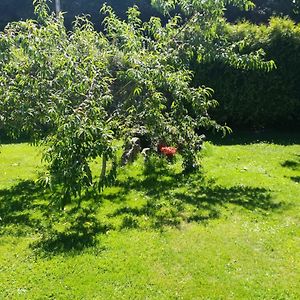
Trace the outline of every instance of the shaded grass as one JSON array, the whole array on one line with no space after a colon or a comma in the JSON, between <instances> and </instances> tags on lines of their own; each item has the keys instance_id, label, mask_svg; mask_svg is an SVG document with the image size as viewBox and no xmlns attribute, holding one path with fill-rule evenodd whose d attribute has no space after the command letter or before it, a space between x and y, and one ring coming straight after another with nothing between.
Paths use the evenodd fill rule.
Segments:
<instances>
[{"instance_id":1,"label":"shaded grass","mask_svg":"<svg viewBox=\"0 0 300 300\"><path fill-rule=\"evenodd\" d=\"M34 182L36 169L39 165L35 149L25 145L8 145L1 149L0 164L11 167L10 155L14 155L13 163L25 156L29 164L13 168L13 172L1 178L0 203L1 230L0 249L0 298L7 299L208 299L299 299L300 263L299 195L300 191L298 181L292 178L300 177L299 169L289 165L286 161L297 161L300 145L281 146L270 144L262 144L226 146L214 146L207 143L203 155L201 172L186 176L180 168L180 161L173 166L161 161L152 161L145 169L140 161L120 170L116 186L106 189L102 195L88 194L80 209L74 205L61 212L56 210L55 197Z\"/></svg>"},{"instance_id":2,"label":"shaded grass","mask_svg":"<svg viewBox=\"0 0 300 300\"><path fill-rule=\"evenodd\" d=\"M164 169L159 172L159 168L155 168L155 170L145 176L131 178L127 181L122 181L117 183L117 187L120 187L119 193L114 195L114 198L123 197L133 191L144 196L147 200L137 207L127 206L126 202L119 208L109 215L109 217L122 216L126 216L124 227L138 227L139 219L141 217L147 218L150 222L149 226L155 227L160 229L165 225L178 225L184 222L189 222L194 221L201 222L220 217L222 208L231 205L240 206L249 210L255 210L270 211L282 208L283 204L274 202L269 191L264 188L253 188L244 186L222 187L212 180L206 180L202 173L186 175L183 173L172 173L172 171L167 172Z\"/></svg>"},{"instance_id":3,"label":"shaded grass","mask_svg":"<svg viewBox=\"0 0 300 300\"><path fill-rule=\"evenodd\" d=\"M209 140L213 141L214 144L219 145L245 145L261 143L271 143L279 145L300 145L300 136L299 129L296 127L294 131L277 131L265 129L249 131L250 130L234 130L234 132L228 136L222 139L219 135L208 134Z\"/></svg>"}]
</instances>

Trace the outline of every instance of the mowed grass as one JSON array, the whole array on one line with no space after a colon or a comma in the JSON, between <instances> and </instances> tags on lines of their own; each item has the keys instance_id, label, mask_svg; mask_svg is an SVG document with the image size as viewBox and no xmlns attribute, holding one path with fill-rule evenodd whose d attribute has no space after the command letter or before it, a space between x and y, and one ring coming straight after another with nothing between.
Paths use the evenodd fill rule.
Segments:
<instances>
[{"instance_id":1,"label":"mowed grass","mask_svg":"<svg viewBox=\"0 0 300 300\"><path fill-rule=\"evenodd\" d=\"M107 189L100 195L92 194L83 201L82 208L70 207L64 212L58 212L54 207L55 197L35 184L37 172L42 170L39 149L25 144L2 146L0 156L0 220L1 224L0 257L0 299L300 299L300 144L283 145L267 143L219 146L207 143L202 154L202 169L195 174L185 175L181 173L180 160L174 165L154 161L146 170L143 165L142 159L120 171L116 185Z\"/></svg>"},{"instance_id":2,"label":"mowed grass","mask_svg":"<svg viewBox=\"0 0 300 300\"><path fill-rule=\"evenodd\" d=\"M10 145L5 145L0 148L0 189L8 188L22 180L28 180L37 178L37 173L41 168L40 164L41 156L41 150L37 148L29 146L28 144L14 144Z\"/></svg>"}]
</instances>

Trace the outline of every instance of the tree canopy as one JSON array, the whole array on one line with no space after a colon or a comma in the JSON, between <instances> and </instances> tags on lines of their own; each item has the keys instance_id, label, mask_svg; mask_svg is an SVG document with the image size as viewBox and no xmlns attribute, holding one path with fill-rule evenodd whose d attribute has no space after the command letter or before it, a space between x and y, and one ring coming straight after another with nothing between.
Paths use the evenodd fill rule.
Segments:
<instances>
[{"instance_id":1,"label":"tree canopy","mask_svg":"<svg viewBox=\"0 0 300 300\"><path fill-rule=\"evenodd\" d=\"M212 129L225 133L230 129L217 123L209 114L210 109L217 105L210 88L192 85L193 74L190 70L191 61L218 61L239 69L260 69L266 72L274 67L273 61L264 61L264 51L260 49L248 52L246 39L232 41L227 38L227 25L223 17L225 5L232 4L248 10L253 4L246 0L202 1L185 0L153 1L154 5L168 17L166 24L156 16L145 22L140 19L141 13L137 7L128 8L126 20L121 20L110 6L104 5L101 11L104 16L104 32L95 31L93 25L85 17L77 17L72 32L68 32L65 27L63 14L50 14L46 0L34 0L37 20L9 24L0 36L0 128L6 128L13 137L27 132L34 141L43 141L47 149L43 155L48 165L48 173L45 180L53 186L58 183L63 195L62 206L69 202L72 196L77 197L96 185L100 190L114 179L118 165L116 141L120 141L125 145L128 140L138 136L147 138L150 150L155 154L159 145L175 146L182 157L185 170L197 168L197 154L203 141L203 130ZM102 158L102 167L96 183L90 168L90 161L97 158Z\"/></svg>"}]
</instances>

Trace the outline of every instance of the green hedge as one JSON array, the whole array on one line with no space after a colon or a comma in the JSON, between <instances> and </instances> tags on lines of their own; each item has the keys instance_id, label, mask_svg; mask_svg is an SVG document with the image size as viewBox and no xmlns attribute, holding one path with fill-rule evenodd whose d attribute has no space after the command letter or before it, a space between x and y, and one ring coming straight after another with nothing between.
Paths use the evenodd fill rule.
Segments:
<instances>
[{"instance_id":1,"label":"green hedge","mask_svg":"<svg viewBox=\"0 0 300 300\"><path fill-rule=\"evenodd\" d=\"M215 98L219 101L220 105L215 113L220 121L225 122L234 128L265 128L263 127L274 128L282 127L291 128L300 128L300 24L297 25L290 20L279 18L272 18L268 26L263 25L259 26L248 23L244 23L228 26L228 33L234 41L243 41L244 47L242 51L246 52L250 50L254 50L262 48L265 50L267 59L273 59L278 67L270 72L237 70L218 62L198 64L193 66L195 70L195 84L203 84L212 87L215 91Z\"/></svg>"}]
</instances>

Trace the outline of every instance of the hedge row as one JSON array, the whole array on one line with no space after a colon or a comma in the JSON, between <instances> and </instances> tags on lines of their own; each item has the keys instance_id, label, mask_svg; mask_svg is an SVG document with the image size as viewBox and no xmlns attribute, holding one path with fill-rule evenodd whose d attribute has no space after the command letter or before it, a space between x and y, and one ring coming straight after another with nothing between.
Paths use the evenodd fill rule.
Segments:
<instances>
[{"instance_id":1,"label":"hedge row","mask_svg":"<svg viewBox=\"0 0 300 300\"><path fill-rule=\"evenodd\" d=\"M226 123L235 128L276 128L280 127L291 128L300 128L300 24L297 25L288 19L276 18L272 18L267 26L263 25L258 26L248 23L242 23L235 25L229 25L228 32L232 40L237 42L243 40L238 44L243 46L243 52L260 49L264 49L266 53L266 59L273 59L278 67L270 72L237 70L218 62L192 65L195 71L195 84L203 84L213 88L215 91L215 98L221 103L215 113L218 120Z\"/></svg>"}]
</instances>

